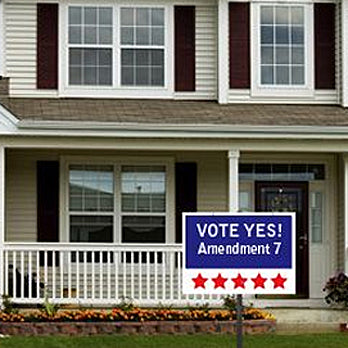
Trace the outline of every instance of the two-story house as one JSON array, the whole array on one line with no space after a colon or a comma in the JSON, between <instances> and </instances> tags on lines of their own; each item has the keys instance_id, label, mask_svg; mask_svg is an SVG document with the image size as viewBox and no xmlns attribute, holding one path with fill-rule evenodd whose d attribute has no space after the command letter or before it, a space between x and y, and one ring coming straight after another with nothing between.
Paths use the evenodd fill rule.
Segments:
<instances>
[{"instance_id":1,"label":"two-story house","mask_svg":"<svg viewBox=\"0 0 348 348\"><path fill-rule=\"evenodd\" d=\"M206 302L207 297L182 295L181 213L187 211L295 211L297 215L296 241L297 293L292 299L267 299L269 305L315 306L323 304L323 285L332 273L348 269L348 111L343 107L348 106L348 0L260 0L246 1L209 0L97 1L65 0L0 0L1 91L0 120L0 294L10 294L16 303L40 303L47 296L60 303L112 304L127 296L142 304L168 303L185 306L190 300Z\"/></svg>"}]
</instances>

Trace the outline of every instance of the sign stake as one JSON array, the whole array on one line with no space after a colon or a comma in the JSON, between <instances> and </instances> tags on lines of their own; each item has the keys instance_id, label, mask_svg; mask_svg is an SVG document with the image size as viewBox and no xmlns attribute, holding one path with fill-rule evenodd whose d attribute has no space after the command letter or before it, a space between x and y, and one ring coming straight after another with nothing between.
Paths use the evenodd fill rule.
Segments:
<instances>
[{"instance_id":1,"label":"sign stake","mask_svg":"<svg viewBox=\"0 0 348 348\"><path fill-rule=\"evenodd\" d=\"M236 309L237 318L236 327L236 332L237 348L242 348L243 346L243 298L241 294L238 294L237 296Z\"/></svg>"}]
</instances>

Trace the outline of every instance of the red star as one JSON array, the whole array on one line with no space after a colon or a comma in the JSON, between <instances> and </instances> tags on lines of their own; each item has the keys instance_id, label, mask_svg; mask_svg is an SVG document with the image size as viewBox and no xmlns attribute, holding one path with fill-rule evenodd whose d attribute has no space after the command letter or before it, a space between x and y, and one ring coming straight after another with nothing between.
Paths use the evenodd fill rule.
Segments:
<instances>
[{"instance_id":1,"label":"red star","mask_svg":"<svg viewBox=\"0 0 348 348\"><path fill-rule=\"evenodd\" d=\"M284 289L284 284L287 279L288 278L282 278L282 277L279 272L277 276L278 277L272 278L271 279L274 283L274 289L278 287L280 287Z\"/></svg>"},{"instance_id":2,"label":"red star","mask_svg":"<svg viewBox=\"0 0 348 348\"><path fill-rule=\"evenodd\" d=\"M207 278L203 278L201 274L200 272L196 278L192 278L193 282L195 283L195 287L194 287L195 289L200 287L205 288L205 282L209 279Z\"/></svg>"},{"instance_id":3,"label":"red star","mask_svg":"<svg viewBox=\"0 0 348 348\"><path fill-rule=\"evenodd\" d=\"M258 287L265 288L264 284L267 279L268 278L264 278L259 274L261 273L259 273L256 278L252 278L252 280L254 283L254 289L256 289Z\"/></svg>"},{"instance_id":4,"label":"red star","mask_svg":"<svg viewBox=\"0 0 348 348\"><path fill-rule=\"evenodd\" d=\"M235 289L239 287L244 288L245 288L245 285L244 284L247 280L247 278L243 278L240 273L239 273L237 277L236 278L232 278L232 281L235 283L234 288Z\"/></svg>"},{"instance_id":5,"label":"red star","mask_svg":"<svg viewBox=\"0 0 348 348\"><path fill-rule=\"evenodd\" d=\"M213 282L215 283L214 288L215 289L219 287L225 288L225 283L228 279L229 278L224 278L220 275L222 274L220 272L216 278L212 278Z\"/></svg>"}]
</instances>

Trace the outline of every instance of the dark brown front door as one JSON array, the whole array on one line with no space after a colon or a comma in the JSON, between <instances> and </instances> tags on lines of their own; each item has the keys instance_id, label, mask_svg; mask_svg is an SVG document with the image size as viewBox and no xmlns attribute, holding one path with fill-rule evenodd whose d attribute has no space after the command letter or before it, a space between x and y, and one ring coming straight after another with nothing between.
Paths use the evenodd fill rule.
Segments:
<instances>
[{"instance_id":1,"label":"dark brown front door","mask_svg":"<svg viewBox=\"0 0 348 348\"><path fill-rule=\"evenodd\" d=\"M308 298L309 289L308 253L308 182L265 182L255 181L255 188L256 211L269 212L296 212L296 296L302 298Z\"/></svg>"}]
</instances>

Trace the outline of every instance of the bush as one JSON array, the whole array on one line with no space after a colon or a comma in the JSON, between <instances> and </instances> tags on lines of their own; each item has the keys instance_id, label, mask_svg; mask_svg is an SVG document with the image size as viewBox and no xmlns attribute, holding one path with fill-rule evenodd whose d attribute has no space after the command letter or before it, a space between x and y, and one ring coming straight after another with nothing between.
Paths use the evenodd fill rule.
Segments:
<instances>
[{"instance_id":1,"label":"bush","mask_svg":"<svg viewBox=\"0 0 348 348\"><path fill-rule=\"evenodd\" d=\"M328 304L338 304L343 305L348 308L348 277L345 273L341 272L336 275L328 280L323 290L327 292L325 299Z\"/></svg>"}]
</instances>

